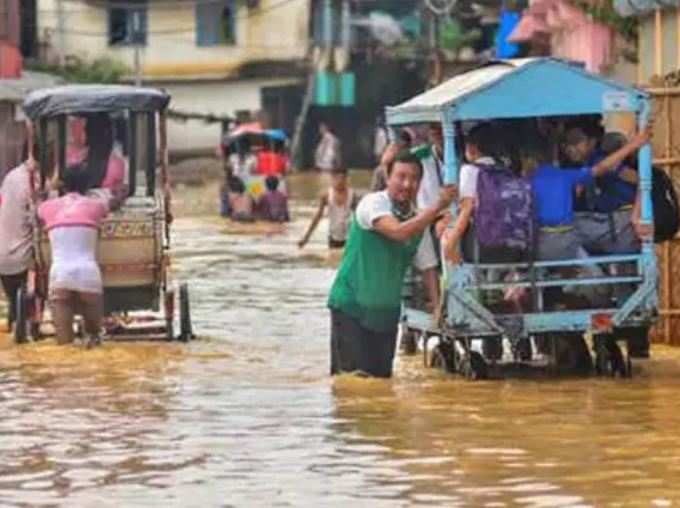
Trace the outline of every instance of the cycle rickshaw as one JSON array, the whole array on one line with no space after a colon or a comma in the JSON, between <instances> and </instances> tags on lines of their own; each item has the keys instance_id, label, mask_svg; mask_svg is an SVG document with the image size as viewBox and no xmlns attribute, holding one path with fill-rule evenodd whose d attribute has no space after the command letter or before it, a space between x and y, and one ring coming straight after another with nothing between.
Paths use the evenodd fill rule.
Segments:
<instances>
[{"instance_id":1,"label":"cycle rickshaw","mask_svg":"<svg viewBox=\"0 0 680 508\"><path fill-rule=\"evenodd\" d=\"M413 345L414 339L422 337L427 362L471 378L486 377L495 364L533 364L536 357L523 346L538 342L547 343L547 366L557 366L557 344L577 345L585 337L593 340L585 353L592 368L591 348L594 353L594 367L599 374L630 376L632 356L618 344L644 338L657 317L657 267L653 241L647 238L638 253L622 255L603 255L569 260L487 264L468 261L452 267L444 267L442 307L435 315L403 305L401 336ZM641 129L647 124L650 108L647 94L641 90L593 75L576 64L549 58L494 61L462 74L397 106L387 108L387 124L393 127L411 124L440 123L443 127L445 182L456 183L463 154L456 141L465 123L485 121L522 121L541 118L575 118L587 115L630 115ZM629 288L624 299L609 298L605 303L570 309L545 306L545 294L555 288L623 288ZM641 198L640 224L653 225L651 148L646 144L638 153L639 190ZM521 288L531 294L531 307L511 312L486 305L489 293ZM501 353L491 360L485 355L483 346L490 340L502 345ZM554 269L570 268L577 274L567 277L554 275ZM437 335L440 343L428 354L427 341ZM510 280L493 277L500 272L517 274ZM598 267L597 275L583 274L588 267ZM624 272L611 268L622 265L633 268Z\"/></svg>"},{"instance_id":2,"label":"cycle rickshaw","mask_svg":"<svg viewBox=\"0 0 680 508\"><path fill-rule=\"evenodd\" d=\"M120 85L72 85L35 91L26 97L23 108L30 121L29 146L38 146L38 170L31 175L34 209L49 195L49 182L55 171L59 176L67 169L68 145L72 143L70 125L76 119L86 122L95 115L106 115L112 124L113 150L126 162L125 198L120 208L110 213L100 227L96 257L102 273L104 293L104 309L108 340L188 340L193 337L188 287L185 283L176 287L171 278L171 191L168 173L168 153L166 111L171 97L161 90ZM36 340L43 335L44 313L48 296L48 277L50 265L50 250L47 236L36 220L33 227L34 247L34 262L29 274L27 287L20 291L16 315L15 340L24 343L31 335ZM55 167L49 167L51 158L56 161Z\"/></svg>"}]
</instances>

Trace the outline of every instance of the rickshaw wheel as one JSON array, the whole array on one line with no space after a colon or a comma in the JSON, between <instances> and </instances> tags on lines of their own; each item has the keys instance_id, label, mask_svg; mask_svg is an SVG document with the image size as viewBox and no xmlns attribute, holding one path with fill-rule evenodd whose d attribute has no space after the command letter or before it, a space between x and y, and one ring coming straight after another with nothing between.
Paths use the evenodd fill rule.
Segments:
<instances>
[{"instance_id":1,"label":"rickshaw wheel","mask_svg":"<svg viewBox=\"0 0 680 508\"><path fill-rule=\"evenodd\" d=\"M15 312L14 334L15 342L18 344L22 344L27 342L29 329L28 314L28 304L26 290L23 286L17 293L17 300Z\"/></svg>"},{"instance_id":2,"label":"rickshaw wheel","mask_svg":"<svg viewBox=\"0 0 680 508\"><path fill-rule=\"evenodd\" d=\"M184 341L188 341L194 338L191 320L190 305L188 285L185 283L180 286L179 304L180 322L180 340Z\"/></svg>"},{"instance_id":3,"label":"rickshaw wheel","mask_svg":"<svg viewBox=\"0 0 680 508\"><path fill-rule=\"evenodd\" d=\"M602 341L596 348L595 366L597 374L601 376L620 377L630 377L631 373L631 366L630 359L626 361L620 348L614 340L607 340L606 342Z\"/></svg>"},{"instance_id":4,"label":"rickshaw wheel","mask_svg":"<svg viewBox=\"0 0 680 508\"><path fill-rule=\"evenodd\" d=\"M175 301L175 295L174 290L169 289L165 291L164 298L165 312L166 330L165 328L166 336L166 340L171 341L175 340L174 329Z\"/></svg>"},{"instance_id":5,"label":"rickshaw wheel","mask_svg":"<svg viewBox=\"0 0 680 508\"><path fill-rule=\"evenodd\" d=\"M39 322L31 322L30 325L30 334L34 341L37 341L43 339L43 335L42 335Z\"/></svg>"},{"instance_id":6,"label":"rickshaw wheel","mask_svg":"<svg viewBox=\"0 0 680 508\"><path fill-rule=\"evenodd\" d=\"M445 344L439 343L432 351L430 359L430 367L442 369L446 372L454 372L454 362L452 357L452 353Z\"/></svg>"},{"instance_id":7,"label":"rickshaw wheel","mask_svg":"<svg viewBox=\"0 0 680 508\"><path fill-rule=\"evenodd\" d=\"M417 350L417 337L416 332L410 329L405 325L401 325L399 332L401 335L400 339L401 351L406 355L411 356L416 354Z\"/></svg>"},{"instance_id":8,"label":"rickshaw wheel","mask_svg":"<svg viewBox=\"0 0 680 508\"><path fill-rule=\"evenodd\" d=\"M591 373L593 368L593 361L588 347L581 333L576 332L572 333L564 333L551 335L554 342L554 356L555 369L559 372L564 372L572 374L587 375Z\"/></svg>"},{"instance_id":9,"label":"rickshaw wheel","mask_svg":"<svg viewBox=\"0 0 680 508\"><path fill-rule=\"evenodd\" d=\"M487 379L489 376L488 366L482 355L476 351L470 351L461 361L461 373L467 380L476 380Z\"/></svg>"}]
</instances>

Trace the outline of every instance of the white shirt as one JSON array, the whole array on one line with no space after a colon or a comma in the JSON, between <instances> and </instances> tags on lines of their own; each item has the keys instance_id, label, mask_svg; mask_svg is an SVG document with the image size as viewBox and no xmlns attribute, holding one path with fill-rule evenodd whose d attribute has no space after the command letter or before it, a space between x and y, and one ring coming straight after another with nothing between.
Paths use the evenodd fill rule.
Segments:
<instances>
[{"instance_id":1,"label":"white shirt","mask_svg":"<svg viewBox=\"0 0 680 508\"><path fill-rule=\"evenodd\" d=\"M477 184L479 169L479 165L495 165L495 160L490 157L481 157L472 164L465 164L461 167L459 181L460 181L459 190L459 195L461 199L466 198L473 198L476 202L477 196Z\"/></svg>"},{"instance_id":2,"label":"white shirt","mask_svg":"<svg viewBox=\"0 0 680 508\"><path fill-rule=\"evenodd\" d=\"M443 178L442 171L443 165L435 153L433 152L431 156L421 161L423 172L416 200L417 208L422 209L434 206L437 202Z\"/></svg>"},{"instance_id":3,"label":"white shirt","mask_svg":"<svg viewBox=\"0 0 680 508\"><path fill-rule=\"evenodd\" d=\"M229 156L229 162L231 166L233 175L243 179L247 179L255 174L257 165L257 159L253 154L249 153L242 158L239 154L235 153Z\"/></svg>"},{"instance_id":4,"label":"white shirt","mask_svg":"<svg viewBox=\"0 0 680 508\"><path fill-rule=\"evenodd\" d=\"M315 164L318 169L331 171L330 170L341 167L342 163L341 158L341 144L338 138L330 132L326 132L322 137L316 149L315 156Z\"/></svg>"},{"instance_id":5,"label":"white shirt","mask_svg":"<svg viewBox=\"0 0 680 508\"><path fill-rule=\"evenodd\" d=\"M380 218L387 216L394 215L392 202L386 190L368 194L360 201L355 212L358 225L363 229L374 231L374 224ZM432 240L432 235L426 230L422 237L418 250L414 259L414 263L419 270L424 270L437 265L437 259Z\"/></svg>"},{"instance_id":6,"label":"white shirt","mask_svg":"<svg viewBox=\"0 0 680 508\"><path fill-rule=\"evenodd\" d=\"M23 164L7 173L0 188L0 275L12 275L20 273L28 269L32 256L32 232L31 205L29 171Z\"/></svg>"},{"instance_id":7,"label":"white shirt","mask_svg":"<svg viewBox=\"0 0 680 508\"><path fill-rule=\"evenodd\" d=\"M386 129L383 127L377 127L375 131L374 140L374 154L377 160L379 160L388 144L389 141Z\"/></svg>"},{"instance_id":8,"label":"white shirt","mask_svg":"<svg viewBox=\"0 0 680 508\"><path fill-rule=\"evenodd\" d=\"M49 289L62 289L81 292L102 293L102 281L100 269L96 260L96 250L98 235L98 229L90 227L71 226L53 228L48 232L51 247L52 257L49 280Z\"/></svg>"}]
</instances>

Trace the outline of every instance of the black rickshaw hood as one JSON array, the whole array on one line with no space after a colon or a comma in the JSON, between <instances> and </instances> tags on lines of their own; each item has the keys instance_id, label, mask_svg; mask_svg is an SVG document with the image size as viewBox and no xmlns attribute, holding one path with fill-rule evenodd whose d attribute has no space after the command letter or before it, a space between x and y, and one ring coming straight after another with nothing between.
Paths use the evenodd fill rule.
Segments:
<instances>
[{"instance_id":1,"label":"black rickshaw hood","mask_svg":"<svg viewBox=\"0 0 680 508\"><path fill-rule=\"evenodd\" d=\"M32 119L55 116L66 114L80 114L110 112L130 110L140 112L162 111L169 105L170 97L167 93L159 89L137 87L125 85L69 85L59 87L47 88L34 91L29 94L24 101L23 108L26 115Z\"/></svg>"}]
</instances>

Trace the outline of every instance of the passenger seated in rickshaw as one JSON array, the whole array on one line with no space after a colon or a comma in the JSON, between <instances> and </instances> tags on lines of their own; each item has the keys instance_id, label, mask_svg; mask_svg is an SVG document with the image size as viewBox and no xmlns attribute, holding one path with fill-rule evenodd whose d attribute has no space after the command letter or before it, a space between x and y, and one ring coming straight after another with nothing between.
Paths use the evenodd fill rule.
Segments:
<instances>
[{"instance_id":1,"label":"passenger seated in rickshaw","mask_svg":"<svg viewBox=\"0 0 680 508\"><path fill-rule=\"evenodd\" d=\"M535 258L541 260L572 259L577 257L580 244L579 238L574 228L573 195L576 186L590 184L594 178L598 178L619 167L620 163L648 140L648 132L641 132L623 147L594 165L570 170L558 168L549 163L538 164L529 177L531 196L521 196L522 187L518 185L513 191L512 199L529 202L534 210L534 218L530 215L525 218L528 223L535 219L539 234L535 243ZM452 229L445 233L445 251L452 260L458 260L457 245L471 223L472 213L482 200L493 198L477 194L480 175L489 176L483 172L506 172L510 171L497 163L499 152L493 143L499 136L490 124L482 124L470 131L465 144L466 160L475 162L461 167L460 188L461 201L458 216ZM486 249L480 244L478 260L482 262L511 262L520 260L528 253L513 249ZM464 247L464 257L468 260L473 260L468 248Z\"/></svg>"},{"instance_id":2,"label":"passenger seated in rickshaw","mask_svg":"<svg viewBox=\"0 0 680 508\"><path fill-rule=\"evenodd\" d=\"M227 159L231 174L233 176L243 179L248 178L255 174L257 169L257 158L251 151L250 143L246 141L239 141L237 146L232 146L225 149L228 154Z\"/></svg>"},{"instance_id":3,"label":"passenger seated in rickshaw","mask_svg":"<svg viewBox=\"0 0 680 508\"><path fill-rule=\"evenodd\" d=\"M640 242L636 234L634 226L635 218L632 213L637 195L637 172L632 166L621 161L613 170L593 180L583 187L575 204L576 215L575 226L582 244L589 254L626 254L640 252ZM563 146L564 153L573 165L594 165L606 156L606 152L610 152L621 146L621 139L614 145L611 134L605 135L601 144L594 131L582 126L573 126L566 131Z\"/></svg>"},{"instance_id":4,"label":"passenger seated in rickshaw","mask_svg":"<svg viewBox=\"0 0 680 508\"><path fill-rule=\"evenodd\" d=\"M276 222L287 222L290 220L287 196L278 190L279 184L279 179L275 176L268 176L265 181L267 192L262 196L257 204L258 212L258 217L265 221Z\"/></svg>"},{"instance_id":5,"label":"passenger seated in rickshaw","mask_svg":"<svg viewBox=\"0 0 680 508\"><path fill-rule=\"evenodd\" d=\"M581 244L581 236L575 228L574 205L574 191L577 186L589 186L596 180L618 172L622 162L647 142L650 134L646 131L641 131L622 147L606 157L600 159L592 166L586 165L582 167L560 169L548 163L539 164L530 176L534 207L538 230L536 258L541 260L575 259L578 255L578 251Z\"/></svg>"},{"instance_id":6,"label":"passenger seated in rickshaw","mask_svg":"<svg viewBox=\"0 0 680 508\"><path fill-rule=\"evenodd\" d=\"M83 315L89 346L99 344L103 309L101 272L96 259L96 251L99 225L109 211L109 204L107 200L86 195L91 180L84 165L70 166L63 175L63 196L45 201L38 207L38 215L49 236L52 260L49 277L49 296L56 332L57 343L62 344L73 342L73 320L76 313Z\"/></svg>"},{"instance_id":7,"label":"passenger seated in rickshaw","mask_svg":"<svg viewBox=\"0 0 680 508\"><path fill-rule=\"evenodd\" d=\"M284 150L284 141L273 141L274 146L266 146L257 152L256 157L256 170L258 175L269 176L274 176L281 177L287 172L289 164L289 160Z\"/></svg>"},{"instance_id":8,"label":"passenger seated in rickshaw","mask_svg":"<svg viewBox=\"0 0 680 508\"><path fill-rule=\"evenodd\" d=\"M68 138L66 148L66 162L68 166L74 165L84 161L87 157L87 144L85 128L86 123L85 118L81 117L72 116L68 118Z\"/></svg>"},{"instance_id":9,"label":"passenger seated in rickshaw","mask_svg":"<svg viewBox=\"0 0 680 508\"><path fill-rule=\"evenodd\" d=\"M459 205L458 213L452 228L446 230L442 239L446 255L452 262L459 262L463 259L468 262L478 261L484 263L510 263L520 261L525 256L522 248L487 246L476 236L475 219L479 220L479 202L486 197L478 195L480 175L489 176L502 175L513 178L512 172L502 159L503 151L499 142L499 132L489 123L483 123L472 128L464 139L465 164L460 169ZM462 240L463 258L461 259L459 246ZM490 202L494 197L490 196L485 199ZM531 216L526 216L527 222Z\"/></svg>"},{"instance_id":10,"label":"passenger seated in rickshaw","mask_svg":"<svg viewBox=\"0 0 680 508\"><path fill-rule=\"evenodd\" d=\"M248 192L242 180L236 176L232 176L228 181L228 186L227 193L230 213L229 215L232 220L239 222L252 222L255 220L254 211L254 203L253 199Z\"/></svg>"},{"instance_id":11,"label":"passenger seated in rickshaw","mask_svg":"<svg viewBox=\"0 0 680 508\"><path fill-rule=\"evenodd\" d=\"M104 189L110 192L118 204L126 198L125 171L125 162L113 150L114 141L112 123L108 115L103 113L88 116L86 120L80 117L69 118L69 129L70 133L66 156L68 165L74 165L85 161L89 178L89 189Z\"/></svg>"}]
</instances>

